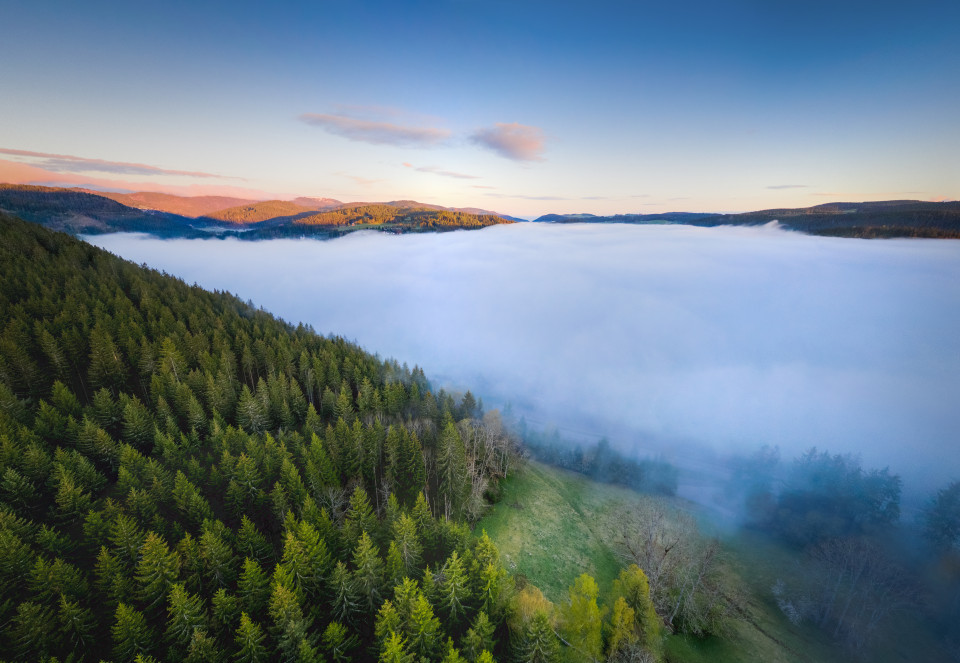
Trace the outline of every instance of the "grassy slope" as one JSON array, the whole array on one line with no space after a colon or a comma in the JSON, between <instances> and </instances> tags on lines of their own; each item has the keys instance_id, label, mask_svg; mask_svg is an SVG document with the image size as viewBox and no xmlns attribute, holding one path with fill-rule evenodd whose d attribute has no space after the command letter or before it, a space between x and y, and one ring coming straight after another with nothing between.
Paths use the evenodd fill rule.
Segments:
<instances>
[{"instance_id":1,"label":"grassy slope","mask_svg":"<svg viewBox=\"0 0 960 663\"><path fill-rule=\"evenodd\" d=\"M503 497L497 507L478 523L475 532L485 529L501 550L505 565L511 573L524 575L540 588L552 602L562 601L576 577L587 572L596 579L603 595L609 591L620 566L612 550L603 542L603 536L589 516L613 505L612 498L623 490L594 483L533 462L511 475L503 485Z\"/></svg>"},{"instance_id":2,"label":"grassy slope","mask_svg":"<svg viewBox=\"0 0 960 663\"><path fill-rule=\"evenodd\" d=\"M621 567L612 546L617 526L610 517L622 507L637 503L645 498L637 493L613 486L594 483L579 476L536 463L531 463L504 483L503 500L475 527L478 534L483 528L499 546L506 566L512 573L524 575L556 603L565 599L568 588L580 573L588 573L597 579L603 601ZM811 627L792 627L775 605L769 589L777 577L790 578L783 572L795 567L795 558L787 551L761 539L739 538L726 544L727 572L735 575L744 591L745 619L737 623L731 636L725 640L671 637L667 644L668 660L684 663L750 661L797 663L845 661L849 658L836 651L820 633ZM888 660L911 660L894 656Z\"/></svg>"}]
</instances>

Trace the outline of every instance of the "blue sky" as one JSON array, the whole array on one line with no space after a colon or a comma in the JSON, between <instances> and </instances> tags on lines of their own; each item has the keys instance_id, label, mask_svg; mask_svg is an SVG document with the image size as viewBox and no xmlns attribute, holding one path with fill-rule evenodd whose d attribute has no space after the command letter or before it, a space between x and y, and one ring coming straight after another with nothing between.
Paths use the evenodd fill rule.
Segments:
<instances>
[{"instance_id":1,"label":"blue sky","mask_svg":"<svg viewBox=\"0 0 960 663\"><path fill-rule=\"evenodd\" d=\"M960 10L960 3L772 2L480 2L459 0L427 2L206 3L0 2L6 28L0 47L0 180L56 182L189 193L230 193L260 197L327 196L345 200L413 199L452 206L475 206L527 217L549 212L734 211L845 200L960 198Z\"/></svg>"}]
</instances>

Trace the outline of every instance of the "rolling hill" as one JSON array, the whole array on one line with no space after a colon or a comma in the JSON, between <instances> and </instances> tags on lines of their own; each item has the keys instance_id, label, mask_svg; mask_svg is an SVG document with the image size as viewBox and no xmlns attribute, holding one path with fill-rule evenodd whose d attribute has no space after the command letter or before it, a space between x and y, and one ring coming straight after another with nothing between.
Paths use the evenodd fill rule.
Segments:
<instances>
[{"instance_id":1,"label":"rolling hill","mask_svg":"<svg viewBox=\"0 0 960 663\"><path fill-rule=\"evenodd\" d=\"M306 207L292 202L277 200L271 200L251 203L221 210L205 215L208 218L220 221L239 224L253 224L280 218L294 217L317 211L317 208Z\"/></svg>"},{"instance_id":2,"label":"rolling hill","mask_svg":"<svg viewBox=\"0 0 960 663\"><path fill-rule=\"evenodd\" d=\"M40 224L51 229L73 233L144 232L166 236L192 236L197 231L191 230L190 219L182 216L150 210L142 210L122 204L103 195L72 189L18 185L0 184L0 210L16 215L25 220Z\"/></svg>"},{"instance_id":3,"label":"rolling hill","mask_svg":"<svg viewBox=\"0 0 960 663\"><path fill-rule=\"evenodd\" d=\"M155 210L188 217L199 217L230 208L257 203L257 201L239 198L220 196L200 196L190 197L154 192L119 193L90 190L84 192L109 198L126 206L146 210Z\"/></svg>"},{"instance_id":4,"label":"rolling hill","mask_svg":"<svg viewBox=\"0 0 960 663\"><path fill-rule=\"evenodd\" d=\"M309 207L288 201L246 201L241 205L219 210L197 217L131 206L117 200L126 200L141 205L161 203L167 208L188 205L189 198L166 197L162 194L101 194L83 190L21 185L0 184L0 210L53 229L79 234L96 234L114 232L142 232L164 237L208 237L212 234L257 239L310 236L329 237L360 229L381 229L396 233L479 228L513 221L491 213L478 214L406 201L343 204L331 199L296 199L313 205ZM220 198L194 202L191 211L236 199Z\"/></svg>"},{"instance_id":5,"label":"rolling hill","mask_svg":"<svg viewBox=\"0 0 960 663\"><path fill-rule=\"evenodd\" d=\"M657 214L627 214L608 216L597 216L589 214L550 214L539 217L534 221L557 223L622 223L645 224L673 223L707 227L726 225L761 225L775 221L789 229L819 235L873 238L886 237L915 237L960 238L960 202L934 202L899 200L873 202L829 203L806 208L781 208L734 214L720 214L677 212Z\"/></svg>"}]
</instances>

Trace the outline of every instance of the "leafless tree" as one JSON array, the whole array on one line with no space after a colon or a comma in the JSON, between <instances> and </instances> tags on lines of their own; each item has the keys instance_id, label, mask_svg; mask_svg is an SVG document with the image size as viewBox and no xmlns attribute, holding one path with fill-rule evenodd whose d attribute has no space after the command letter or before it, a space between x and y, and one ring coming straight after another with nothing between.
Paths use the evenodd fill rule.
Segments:
<instances>
[{"instance_id":1,"label":"leafless tree","mask_svg":"<svg viewBox=\"0 0 960 663\"><path fill-rule=\"evenodd\" d=\"M725 586L720 569L720 546L718 541L701 536L693 519L688 513L668 507L662 500L646 500L637 508L623 511L617 515L622 528L621 556L625 562L637 564L647 576L655 609L669 628L699 634L721 631L732 613L733 589Z\"/></svg>"},{"instance_id":2,"label":"leafless tree","mask_svg":"<svg viewBox=\"0 0 960 663\"><path fill-rule=\"evenodd\" d=\"M336 522L341 522L349 502L348 492L342 486L326 486L318 496L318 504L326 508L331 518Z\"/></svg>"},{"instance_id":3,"label":"leafless tree","mask_svg":"<svg viewBox=\"0 0 960 663\"><path fill-rule=\"evenodd\" d=\"M813 591L814 619L822 628L829 629L834 637L845 642L851 649L861 650L874 638L885 619L892 614L918 606L920 599L918 587L901 567L889 559L877 543L862 537L848 537L828 541L818 546L812 553L814 568L812 576L813 587L820 589Z\"/></svg>"}]
</instances>

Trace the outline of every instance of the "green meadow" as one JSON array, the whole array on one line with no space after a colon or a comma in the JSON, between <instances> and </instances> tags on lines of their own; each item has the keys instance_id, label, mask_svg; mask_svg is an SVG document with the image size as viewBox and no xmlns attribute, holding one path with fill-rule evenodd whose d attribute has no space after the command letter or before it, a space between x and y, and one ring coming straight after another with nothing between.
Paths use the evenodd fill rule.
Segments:
<instances>
[{"instance_id":1,"label":"green meadow","mask_svg":"<svg viewBox=\"0 0 960 663\"><path fill-rule=\"evenodd\" d=\"M565 602L568 588L581 573L588 573L598 581L601 604L610 593L612 584L623 565L617 551L623 532L616 515L651 498L624 488L592 482L584 477L532 461L517 471L503 485L502 500L475 526L478 534L484 529L500 548L504 565L510 572L537 585L553 603ZM834 645L821 631L809 624L792 625L777 607L771 588L779 578L788 584L798 571L798 553L753 532L722 534L723 568L740 592L733 600L737 616L726 638L668 635L665 649L668 662L687 663L758 661L773 663L838 663L850 660L850 655ZM943 660L919 618L903 619L902 632L885 636L868 658L874 661L930 661ZM669 501L678 508L696 511L695 506L675 498Z\"/></svg>"}]
</instances>

